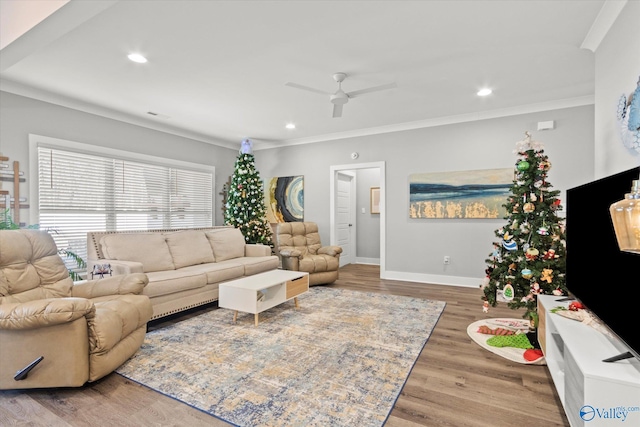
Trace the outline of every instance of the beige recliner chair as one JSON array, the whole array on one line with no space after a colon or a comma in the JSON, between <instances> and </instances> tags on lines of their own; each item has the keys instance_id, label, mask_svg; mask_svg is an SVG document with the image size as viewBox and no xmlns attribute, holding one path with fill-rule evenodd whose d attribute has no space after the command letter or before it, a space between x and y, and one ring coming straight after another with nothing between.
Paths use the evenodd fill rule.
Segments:
<instances>
[{"instance_id":1,"label":"beige recliner chair","mask_svg":"<svg viewBox=\"0 0 640 427\"><path fill-rule=\"evenodd\" d=\"M309 284L312 285L332 283L338 279L339 259L343 249L339 246L322 246L316 222L290 222L288 223L277 223L273 225L274 252L281 258L283 269L305 272L309 272Z\"/></svg>"},{"instance_id":2,"label":"beige recliner chair","mask_svg":"<svg viewBox=\"0 0 640 427\"><path fill-rule=\"evenodd\" d=\"M151 304L147 296L139 295L147 283L146 274L136 274L117 276L74 284L62 260L58 254L56 245L49 233L37 230L0 230L0 389L20 389L54 387L75 387L99 379L113 371L134 354L142 345L146 332L146 325L152 314Z\"/></svg>"}]
</instances>

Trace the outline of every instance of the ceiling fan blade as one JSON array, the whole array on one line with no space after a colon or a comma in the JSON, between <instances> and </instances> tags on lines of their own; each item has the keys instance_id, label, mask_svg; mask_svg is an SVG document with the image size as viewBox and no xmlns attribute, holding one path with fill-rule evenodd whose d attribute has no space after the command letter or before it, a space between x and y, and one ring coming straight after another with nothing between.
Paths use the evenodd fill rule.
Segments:
<instances>
[{"instance_id":1,"label":"ceiling fan blade","mask_svg":"<svg viewBox=\"0 0 640 427\"><path fill-rule=\"evenodd\" d=\"M312 92L324 95L331 95L331 93L327 92L317 89L306 86L291 82L288 82L284 85L289 86L295 88Z\"/></svg>"},{"instance_id":2,"label":"ceiling fan blade","mask_svg":"<svg viewBox=\"0 0 640 427\"><path fill-rule=\"evenodd\" d=\"M343 104L334 104L333 113L333 118L337 118L342 117L342 114Z\"/></svg>"},{"instance_id":3,"label":"ceiling fan blade","mask_svg":"<svg viewBox=\"0 0 640 427\"><path fill-rule=\"evenodd\" d=\"M368 88L349 92L347 94L350 98L354 98L363 94L395 88L398 86L395 82L383 85Z\"/></svg>"}]
</instances>

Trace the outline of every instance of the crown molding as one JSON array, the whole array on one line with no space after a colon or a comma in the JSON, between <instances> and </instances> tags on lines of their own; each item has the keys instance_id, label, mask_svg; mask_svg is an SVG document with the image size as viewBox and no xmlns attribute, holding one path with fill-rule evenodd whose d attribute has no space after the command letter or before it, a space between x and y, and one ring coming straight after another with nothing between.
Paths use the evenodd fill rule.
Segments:
<instances>
[{"instance_id":1,"label":"crown molding","mask_svg":"<svg viewBox=\"0 0 640 427\"><path fill-rule=\"evenodd\" d=\"M594 94L586 96L525 105L509 108L484 111L422 120L397 124L315 136L311 137L285 140L276 143L262 142L256 150L298 145L350 138L405 131L410 130L484 120L517 115L595 104Z\"/></svg>"},{"instance_id":2,"label":"crown molding","mask_svg":"<svg viewBox=\"0 0 640 427\"><path fill-rule=\"evenodd\" d=\"M121 112L94 104L29 86L7 79L0 79L0 90L22 96L103 117L162 132L226 148L237 150L239 143L217 139L211 137L203 134L182 129L148 119Z\"/></svg>"},{"instance_id":3,"label":"crown molding","mask_svg":"<svg viewBox=\"0 0 640 427\"><path fill-rule=\"evenodd\" d=\"M497 118L595 104L594 95L580 97L525 105L509 108L470 113L369 128L314 136L303 138L274 141L267 141L251 138L254 143L254 151L337 140L342 139L397 132ZM7 79L0 79L0 90L95 115L202 142L233 150L238 150L238 142L217 139L210 136L182 129L144 118L138 117L111 109L21 84Z\"/></svg>"},{"instance_id":4,"label":"crown molding","mask_svg":"<svg viewBox=\"0 0 640 427\"><path fill-rule=\"evenodd\" d=\"M580 47L584 49L587 49L595 53L597 49L624 7L627 3L628 0L606 0Z\"/></svg>"}]
</instances>

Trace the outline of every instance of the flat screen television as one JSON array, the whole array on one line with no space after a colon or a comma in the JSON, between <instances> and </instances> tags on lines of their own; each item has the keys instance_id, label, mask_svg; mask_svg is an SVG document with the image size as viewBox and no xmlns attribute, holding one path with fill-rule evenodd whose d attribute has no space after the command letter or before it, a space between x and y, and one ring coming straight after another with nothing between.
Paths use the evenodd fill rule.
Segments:
<instances>
[{"instance_id":1,"label":"flat screen television","mask_svg":"<svg viewBox=\"0 0 640 427\"><path fill-rule=\"evenodd\" d=\"M572 296L579 300L613 332L628 349L606 361L614 361L626 357L635 357L640 359L640 336L637 313L640 308L640 255L619 250L609 211L610 205L624 198L625 194L630 192L633 180L638 180L640 173L640 166L628 170L572 188L567 190L565 231L566 245L566 285Z\"/></svg>"}]
</instances>

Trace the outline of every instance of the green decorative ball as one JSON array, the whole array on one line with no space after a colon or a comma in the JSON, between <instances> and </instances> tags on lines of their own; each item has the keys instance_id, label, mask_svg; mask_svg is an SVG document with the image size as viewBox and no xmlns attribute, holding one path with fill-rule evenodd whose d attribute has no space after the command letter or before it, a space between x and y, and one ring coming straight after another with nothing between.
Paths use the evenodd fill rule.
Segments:
<instances>
[{"instance_id":1,"label":"green decorative ball","mask_svg":"<svg viewBox=\"0 0 640 427\"><path fill-rule=\"evenodd\" d=\"M529 162L522 160L524 161L520 161L517 165L517 169L520 171L524 171L528 170L530 166Z\"/></svg>"}]
</instances>

